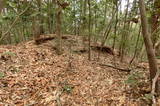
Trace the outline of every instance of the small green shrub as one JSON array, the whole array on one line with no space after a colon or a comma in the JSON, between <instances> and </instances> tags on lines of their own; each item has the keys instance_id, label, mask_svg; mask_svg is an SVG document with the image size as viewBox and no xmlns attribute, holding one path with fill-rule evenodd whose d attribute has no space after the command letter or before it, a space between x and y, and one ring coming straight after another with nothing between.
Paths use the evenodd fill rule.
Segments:
<instances>
[{"instance_id":1,"label":"small green shrub","mask_svg":"<svg viewBox=\"0 0 160 106\"><path fill-rule=\"evenodd\" d=\"M9 71L13 72L11 73L16 73L20 71L19 68L18 68L14 66L10 66L8 70Z\"/></svg>"},{"instance_id":2,"label":"small green shrub","mask_svg":"<svg viewBox=\"0 0 160 106\"><path fill-rule=\"evenodd\" d=\"M157 59L160 59L160 56L156 56Z\"/></svg>"},{"instance_id":3,"label":"small green shrub","mask_svg":"<svg viewBox=\"0 0 160 106\"><path fill-rule=\"evenodd\" d=\"M0 78L6 77L4 76L6 75L2 72L0 72Z\"/></svg>"},{"instance_id":4,"label":"small green shrub","mask_svg":"<svg viewBox=\"0 0 160 106\"><path fill-rule=\"evenodd\" d=\"M74 88L70 85L64 85L63 87L63 91L69 93L71 93L73 89Z\"/></svg>"},{"instance_id":5,"label":"small green shrub","mask_svg":"<svg viewBox=\"0 0 160 106\"><path fill-rule=\"evenodd\" d=\"M15 56L16 56L16 54L12 52L8 51L3 53L2 54L2 55Z\"/></svg>"},{"instance_id":6,"label":"small green shrub","mask_svg":"<svg viewBox=\"0 0 160 106\"><path fill-rule=\"evenodd\" d=\"M136 72L134 73L133 73L127 77L129 78L124 82L127 84L131 86L138 86L139 83L141 83L141 80L139 80L143 78L143 74Z\"/></svg>"},{"instance_id":7,"label":"small green shrub","mask_svg":"<svg viewBox=\"0 0 160 106\"><path fill-rule=\"evenodd\" d=\"M148 104L151 104L152 100L152 96L154 96L150 93L151 94L146 94L142 97L140 98L143 100Z\"/></svg>"}]
</instances>

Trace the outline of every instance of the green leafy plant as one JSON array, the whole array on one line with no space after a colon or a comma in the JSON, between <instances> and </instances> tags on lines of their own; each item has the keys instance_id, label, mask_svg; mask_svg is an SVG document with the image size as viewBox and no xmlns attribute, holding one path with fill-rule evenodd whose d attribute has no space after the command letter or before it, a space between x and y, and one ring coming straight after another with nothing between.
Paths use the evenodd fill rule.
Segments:
<instances>
[{"instance_id":1,"label":"green leafy plant","mask_svg":"<svg viewBox=\"0 0 160 106\"><path fill-rule=\"evenodd\" d=\"M150 93L151 94L146 94L142 97L140 98L142 99L148 103L149 105L152 101L152 96L154 96Z\"/></svg>"},{"instance_id":2,"label":"green leafy plant","mask_svg":"<svg viewBox=\"0 0 160 106\"><path fill-rule=\"evenodd\" d=\"M145 94L144 97L149 100L151 100L153 95L151 94Z\"/></svg>"},{"instance_id":3,"label":"green leafy plant","mask_svg":"<svg viewBox=\"0 0 160 106\"><path fill-rule=\"evenodd\" d=\"M127 81L126 79L125 83L131 86L136 86L140 83L140 79L144 76L140 73L136 72L134 73L132 73L132 74L128 76Z\"/></svg>"},{"instance_id":4,"label":"green leafy plant","mask_svg":"<svg viewBox=\"0 0 160 106\"><path fill-rule=\"evenodd\" d=\"M0 72L0 78L6 77L4 76L6 75L2 72Z\"/></svg>"},{"instance_id":5,"label":"green leafy plant","mask_svg":"<svg viewBox=\"0 0 160 106\"><path fill-rule=\"evenodd\" d=\"M12 52L8 51L3 53L2 54L2 55L15 56L16 56L16 54Z\"/></svg>"},{"instance_id":6,"label":"green leafy plant","mask_svg":"<svg viewBox=\"0 0 160 106\"><path fill-rule=\"evenodd\" d=\"M10 7L15 8L17 7L17 4L13 2L8 1L6 2Z\"/></svg>"},{"instance_id":7,"label":"green leafy plant","mask_svg":"<svg viewBox=\"0 0 160 106\"><path fill-rule=\"evenodd\" d=\"M9 67L9 71L11 71L13 73L19 72L20 71L17 67L13 66L11 66Z\"/></svg>"},{"instance_id":8,"label":"green leafy plant","mask_svg":"<svg viewBox=\"0 0 160 106\"><path fill-rule=\"evenodd\" d=\"M73 89L74 88L70 85L64 85L63 87L63 91L69 93L71 93Z\"/></svg>"},{"instance_id":9,"label":"green leafy plant","mask_svg":"<svg viewBox=\"0 0 160 106\"><path fill-rule=\"evenodd\" d=\"M160 56L156 56L157 59L160 59Z\"/></svg>"}]
</instances>

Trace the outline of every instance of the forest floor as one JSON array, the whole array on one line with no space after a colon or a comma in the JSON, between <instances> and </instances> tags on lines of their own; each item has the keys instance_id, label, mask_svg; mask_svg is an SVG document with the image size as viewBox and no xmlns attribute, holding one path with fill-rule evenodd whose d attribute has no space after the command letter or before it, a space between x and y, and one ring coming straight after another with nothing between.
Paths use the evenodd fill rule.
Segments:
<instances>
[{"instance_id":1,"label":"forest floor","mask_svg":"<svg viewBox=\"0 0 160 106\"><path fill-rule=\"evenodd\" d=\"M102 65L100 64L108 64L112 65L116 64L116 66L126 69L128 68L128 62L120 63L118 57L105 53L101 53L99 60L97 59L98 51L92 49L92 61L88 61L88 52L76 52L82 48L82 41L79 36L78 39L72 38L63 42L65 46L63 48L64 50L62 55L57 55L55 48L55 41L48 41L44 43L37 45L32 41L25 42L14 45L1 45L0 48L0 106L64 106L139 106L148 102L146 95L144 95L143 90L138 88L145 88L148 83L148 71L145 67L136 68L138 67L131 67L131 72L126 72L110 67ZM132 87L125 83L129 77L136 71L143 72L142 78L138 80L136 84L141 83L140 86L136 86ZM72 39L72 46L69 50L70 43ZM130 80L131 83L135 84L134 80Z\"/></svg>"}]
</instances>

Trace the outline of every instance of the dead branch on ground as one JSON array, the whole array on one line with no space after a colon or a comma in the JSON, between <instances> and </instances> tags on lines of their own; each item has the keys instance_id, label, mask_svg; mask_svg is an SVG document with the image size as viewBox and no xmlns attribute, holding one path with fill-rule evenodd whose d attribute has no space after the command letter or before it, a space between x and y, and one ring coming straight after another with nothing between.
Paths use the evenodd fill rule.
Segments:
<instances>
[{"instance_id":1,"label":"dead branch on ground","mask_svg":"<svg viewBox=\"0 0 160 106\"><path fill-rule=\"evenodd\" d=\"M114 55L114 52L112 48L107 46L94 45L90 46L93 47L91 48L99 51L105 52L109 54Z\"/></svg>"},{"instance_id":2,"label":"dead branch on ground","mask_svg":"<svg viewBox=\"0 0 160 106\"><path fill-rule=\"evenodd\" d=\"M101 66L105 66L113 68L124 72L130 72L131 70L132 69L126 68L126 69L113 66L114 65L106 64L100 64Z\"/></svg>"},{"instance_id":3,"label":"dead branch on ground","mask_svg":"<svg viewBox=\"0 0 160 106\"><path fill-rule=\"evenodd\" d=\"M37 44L41 44L46 42L47 41L54 40L52 39L57 39L57 36L55 35L50 36L46 35L42 35L44 36L40 36L40 38L35 39L35 43ZM62 39L68 39L70 37L68 36L62 36Z\"/></svg>"}]
</instances>

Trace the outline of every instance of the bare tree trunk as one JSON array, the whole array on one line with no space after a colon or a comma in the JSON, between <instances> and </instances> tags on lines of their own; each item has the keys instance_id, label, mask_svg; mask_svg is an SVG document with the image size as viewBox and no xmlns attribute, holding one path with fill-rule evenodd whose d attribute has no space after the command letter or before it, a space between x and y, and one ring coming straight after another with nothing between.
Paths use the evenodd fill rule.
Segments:
<instances>
[{"instance_id":1,"label":"bare tree trunk","mask_svg":"<svg viewBox=\"0 0 160 106\"><path fill-rule=\"evenodd\" d=\"M44 33L43 22L42 9L42 1L41 0L37 0L39 13L38 17L39 21L39 26L40 34L43 34Z\"/></svg>"},{"instance_id":2,"label":"bare tree trunk","mask_svg":"<svg viewBox=\"0 0 160 106\"><path fill-rule=\"evenodd\" d=\"M48 13L47 11L48 16L47 20L48 24L48 29L49 33L52 33L52 29L51 16L51 1L49 0L47 0L48 10L47 9Z\"/></svg>"},{"instance_id":3,"label":"bare tree trunk","mask_svg":"<svg viewBox=\"0 0 160 106\"><path fill-rule=\"evenodd\" d=\"M104 39L102 41L101 46L104 46L109 35L111 31L112 25L114 19L115 13L116 15L116 11L113 7L112 12L112 18L111 18L109 23L105 31L103 37L104 35Z\"/></svg>"},{"instance_id":4,"label":"bare tree trunk","mask_svg":"<svg viewBox=\"0 0 160 106\"><path fill-rule=\"evenodd\" d=\"M32 33L34 36L34 38L35 40L39 38L40 36L40 31L38 27L37 29L38 26L37 17L34 16L32 20L33 20L32 27Z\"/></svg>"},{"instance_id":5,"label":"bare tree trunk","mask_svg":"<svg viewBox=\"0 0 160 106\"><path fill-rule=\"evenodd\" d=\"M125 16L124 18L125 22L124 20L124 24L123 28L125 33L121 36L121 41L119 50L121 59L120 60L122 63L124 58L126 46L127 35L129 33L125 31L128 29L126 28L130 29L128 28L129 27L129 23L128 22L128 26L127 28L127 20L128 15L129 5L130 0L127 0L127 6Z\"/></svg>"},{"instance_id":6,"label":"bare tree trunk","mask_svg":"<svg viewBox=\"0 0 160 106\"><path fill-rule=\"evenodd\" d=\"M148 24L146 16L146 13L144 0L139 0L139 5L141 18L142 28L142 32L143 36L146 49L147 53L148 61L149 61L149 65L150 69L149 68L150 74L150 78L151 82L153 80L155 76L157 71L158 71L157 62L155 57L155 53L154 51L152 42L150 37L151 35L148 30ZM156 90L158 94L160 91L160 89L158 85L158 80L156 84Z\"/></svg>"},{"instance_id":7,"label":"bare tree trunk","mask_svg":"<svg viewBox=\"0 0 160 106\"><path fill-rule=\"evenodd\" d=\"M90 0L88 0L89 12L89 21L88 25L89 35L88 37L89 41L89 46L88 44L89 47L88 60L91 60L91 5L90 7L91 3L90 5Z\"/></svg>"},{"instance_id":8,"label":"bare tree trunk","mask_svg":"<svg viewBox=\"0 0 160 106\"><path fill-rule=\"evenodd\" d=\"M3 8L3 4L2 0L0 0L0 15L2 12ZM2 36L2 24L0 27L0 36Z\"/></svg>"},{"instance_id":9,"label":"bare tree trunk","mask_svg":"<svg viewBox=\"0 0 160 106\"><path fill-rule=\"evenodd\" d=\"M138 44L141 33L141 25L139 28L139 31L136 43L135 48L135 49L132 59L130 60L130 64L132 64L132 63L136 57L137 54Z\"/></svg>"},{"instance_id":10,"label":"bare tree trunk","mask_svg":"<svg viewBox=\"0 0 160 106\"><path fill-rule=\"evenodd\" d=\"M114 35L112 49L114 50L115 49L115 45L116 41L117 31L118 19L118 0L115 5L116 11L116 17L115 22L116 20L114 28Z\"/></svg>"},{"instance_id":11,"label":"bare tree trunk","mask_svg":"<svg viewBox=\"0 0 160 106\"><path fill-rule=\"evenodd\" d=\"M83 16L82 21L82 27L81 31L83 34L82 33L83 39L84 49L85 47L85 41L86 35L85 37L86 33L86 30L85 32L87 20L86 18L86 14L87 10L86 12L87 8L87 0L83 0L83 5L82 18Z\"/></svg>"},{"instance_id":12,"label":"bare tree trunk","mask_svg":"<svg viewBox=\"0 0 160 106\"><path fill-rule=\"evenodd\" d=\"M0 14L2 12L3 6L3 2L4 1L0 0Z\"/></svg>"},{"instance_id":13,"label":"bare tree trunk","mask_svg":"<svg viewBox=\"0 0 160 106\"><path fill-rule=\"evenodd\" d=\"M155 32L158 32L157 29L158 28L160 24L159 23L160 14L159 13L160 5L159 0L153 0L153 4L151 18L151 31L152 35L151 39L152 37L153 47L154 47L156 43L158 36L159 35Z\"/></svg>"},{"instance_id":14,"label":"bare tree trunk","mask_svg":"<svg viewBox=\"0 0 160 106\"><path fill-rule=\"evenodd\" d=\"M57 47L57 52L60 56L62 53L62 38L61 27L62 21L61 23L62 14L62 10L66 8L69 4L65 2L63 2L63 3L58 0L57 0L55 1L54 1L57 6L58 6L56 12L56 34L58 37L57 43L58 49Z\"/></svg>"},{"instance_id":15,"label":"bare tree trunk","mask_svg":"<svg viewBox=\"0 0 160 106\"><path fill-rule=\"evenodd\" d=\"M58 7L57 11L55 12L57 12L56 15L56 33L58 37L57 45L58 47L57 52L58 54L62 54L62 40L61 27L61 16L62 12L61 7Z\"/></svg>"},{"instance_id":16,"label":"bare tree trunk","mask_svg":"<svg viewBox=\"0 0 160 106\"><path fill-rule=\"evenodd\" d=\"M82 23L82 18L83 6L83 0L81 0L80 3L80 14L79 12L80 16L80 21L78 23L78 32L77 30L78 35L81 35L81 31Z\"/></svg>"},{"instance_id":17,"label":"bare tree trunk","mask_svg":"<svg viewBox=\"0 0 160 106\"><path fill-rule=\"evenodd\" d=\"M106 25L107 11L107 4L108 0L106 0L105 3L105 9L104 13L105 11L104 16L104 22L105 24L103 25Z\"/></svg>"},{"instance_id":18,"label":"bare tree trunk","mask_svg":"<svg viewBox=\"0 0 160 106\"><path fill-rule=\"evenodd\" d=\"M77 35L77 26L76 13L76 1L73 1L74 5L74 11L73 9L74 13L74 23L73 21L74 27L74 35Z\"/></svg>"}]
</instances>

